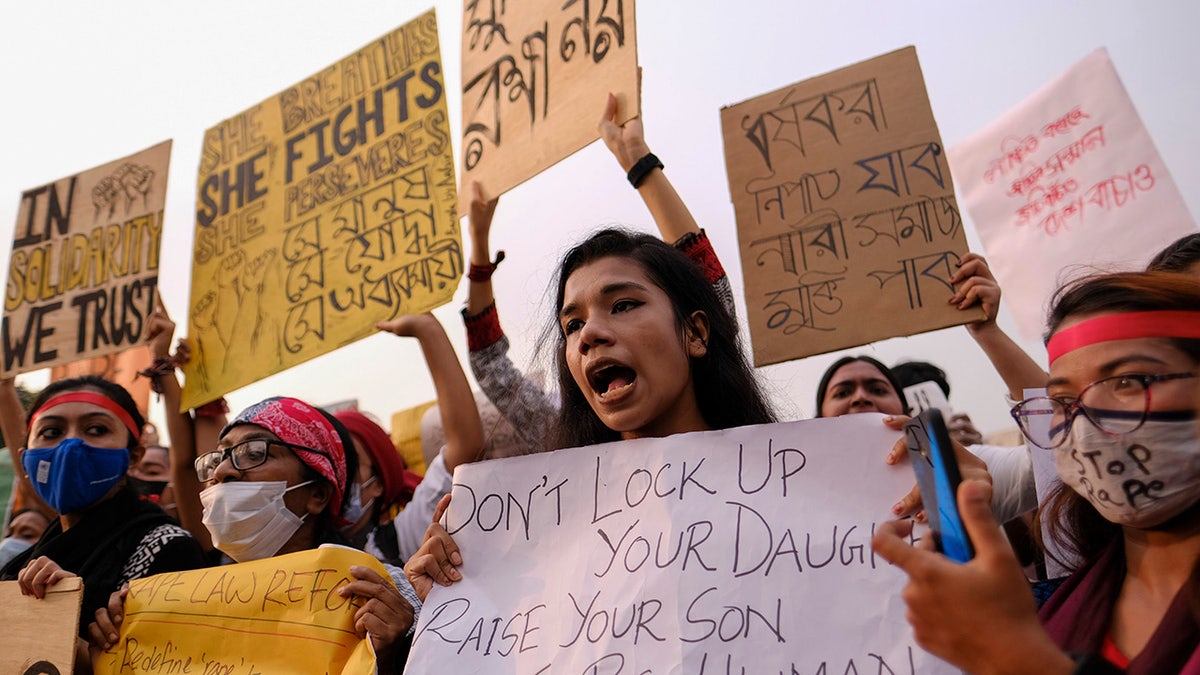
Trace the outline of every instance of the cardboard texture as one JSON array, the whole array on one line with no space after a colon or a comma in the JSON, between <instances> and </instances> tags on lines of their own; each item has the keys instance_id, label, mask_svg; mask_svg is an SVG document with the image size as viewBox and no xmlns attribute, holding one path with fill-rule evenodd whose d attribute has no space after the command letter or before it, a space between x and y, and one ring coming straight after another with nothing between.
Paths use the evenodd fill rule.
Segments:
<instances>
[{"instance_id":1,"label":"cardboard texture","mask_svg":"<svg viewBox=\"0 0 1200 675\"><path fill-rule=\"evenodd\" d=\"M202 147L188 333L193 343L193 358L185 368L184 408L199 406L235 389L375 333L377 321L428 311L450 300L463 274L461 232L456 213L457 191L435 13L431 10L318 73L208 130Z\"/></svg>"},{"instance_id":2,"label":"cardboard texture","mask_svg":"<svg viewBox=\"0 0 1200 675\"><path fill-rule=\"evenodd\" d=\"M517 3L489 0L465 0L462 25L463 101L463 187L479 180L485 195L495 197L520 184L599 138L597 128L608 91L618 96L619 124L638 116L641 107L638 80L634 0L533 0ZM461 211L465 213L470 192L464 187Z\"/></svg>"},{"instance_id":3,"label":"cardboard texture","mask_svg":"<svg viewBox=\"0 0 1200 675\"><path fill-rule=\"evenodd\" d=\"M760 366L983 319L982 309L958 310L946 303L955 290L948 280L967 245L949 171L914 47L909 47L721 109L721 117L728 176L737 225L754 362Z\"/></svg>"},{"instance_id":4,"label":"cardboard texture","mask_svg":"<svg viewBox=\"0 0 1200 675\"><path fill-rule=\"evenodd\" d=\"M140 341L145 317L151 312L155 298L171 142L167 141L137 153L24 192L19 207L5 299L3 327L3 375L8 376L123 351Z\"/></svg>"},{"instance_id":5,"label":"cardboard texture","mask_svg":"<svg viewBox=\"0 0 1200 675\"><path fill-rule=\"evenodd\" d=\"M376 660L368 638L359 638L353 622L364 601L358 596L342 597L338 591L353 580L349 570L352 565L367 567L389 581L391 575L372 555L342 546L327 546L247 563L158 575L133 581L125 603L125 615L116 645L100 655L96 668L97 675L136 672L249 673L297 673L358 674L375 672Z\"/></svg>"},{"instance_id":6,"label":"cardboard texture","mask_svg":"<svg viewBox=\"0 0 1200 675\"><path fill-rule=\"evenodd\" d=\"M22 595L17 581L0 582L0 602L5 620L5 646L0 651L0 673L7 675L37 675L56 672L65 674L73 672L76 639L83 592L82 580L77 577L62 580L50 587L43 599Z\"/></svg>"},{"instance_id":7,"label":"cardboard texture","mask_svg":"<svg viewBox=\"0 0 1200 675\"><path fill-rule=\"evenodd\" d=\"M1093 271L1139 270L1164 246L1198 228L1126 91L1105 48L1093 52L984 129L954 147L948 154L966 206L984 245L992 271L1002 287L1022 338L1040 340L1048 300L1063 280Z\"/></svg>"}]
</instances>

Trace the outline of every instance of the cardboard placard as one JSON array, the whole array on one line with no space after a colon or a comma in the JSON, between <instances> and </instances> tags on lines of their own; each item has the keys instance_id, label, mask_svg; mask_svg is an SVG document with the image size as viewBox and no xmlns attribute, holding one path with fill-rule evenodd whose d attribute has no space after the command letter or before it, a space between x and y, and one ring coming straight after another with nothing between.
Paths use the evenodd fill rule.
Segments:
<instances>
[{"instance_id":1,"label":"cardboard placard","mask_svg":"<svg viewBox=\"0 0 1200 675\"><path fill-rule=\"evenodd\" d=\"M755 365L765 365L982 319L982 310L959 311L946 302L955 291L948 280L967 247L950 174L914 48L909 47L721 109L728 182L735 211Z\"/></svg>"},{"instance_id":2,"label":"cardboard placard","mask_svg":"<svg viewBox=\"0 0 1200 675\"><path fill-rule=\"evenodd\" d=\"M640 110L634 0L535 0L519 3L490 0L464 0L462 45L463 81L463 186L478 180L487 196L499 196L599 138L597 128L608 91L618 96L619 124L638 116ZM464 189L463 214L469 193Z\"/></svg>"},{"instance_id":3,"label":"cardboard placard","mask_svg":"<svg viewBox=\"0 0 1200 675\"><path fill-rule=\"evenodd\" d=\"M1141 120L1105 49L1093 52L984 129L951 149L949 157L967 208L983 242L992 271L1002 287L1022 338L1033 341L1040 339L1048 299L1064 279L1062 274L1141 269L1163 246L1197 229L1184 201Z\"/></svg>"},{"instance_id":4,"label":"cardboard placard","mask_svg":"<svg viewBox=\"0 0 1200 675\"><path fill-rule=\"evenodd\" d=\"M360 639L354 630L354 616L365 601L358 596L342 597L337 591L352 580L350 565L369 567L388 581L389 573L373 556L352 548L328 546L247 563L157 575L131 582L118 642L101 656L95 672L99 675L148 672L253 673L375 673L375 657L368 639Z\"/></svg>"},{"instance_id":5,"label":"cardboard placard","mask_svg":"<svg viewBox=\"0 0 1200 675\"><path fill-rule=\"evenodd\" d=\"M889 507L914 484L909 465L887 466L882 459L900 435L884 427L881 414L857 415L636 440L463 465L455 471L453 498L444 522L462 552L462 580L448 587L434 586L422 609L408 666L410 672L503 673L957 673L915 645L901 596L907 576L872 552L869 541L877 525L893 518Z\"/></svg>"},{"instance_id":6,"label":"cardboard placard","mask_svg":"<svg viewBox=\"0 0 1200 675\"><path fill-rule=\"evenodd\" d=\"M49 675L53 673L73 673L76 643L83 593L82 578L72 577L60 581L48 588L43 599L22 595L17 581L0 582L0 602L5 620L5 646L0 652L0 673L18 675Z\"/></svg>"},{"instance_id":7,"label":"cardboard placard","mask_svg":"<svg viewBox=\"0 0 1200 675\"><path fill-rule=\"evenodd\" d=\"M2 372L6 376L124 351L141 340L145 320L155 303L171 141L166 141L141 152L24 192L19 208L4 305Z\"/></svg>"},{"instance_id":8,"label":"cardboard placard","mask_svg":"<svg viewBox=\"0 0 1200 675\"><path fill-rule=\"evenodd\" d=\"M184 408L196 407L242 386L375 333L375 322L434 308L450 300L463 273L460 229L456 213L457 191L435 13L430 11L316 74L206 131L201 160L188 334L193 344L193 358L185 368Z\"/></svg>"}]
</instances>

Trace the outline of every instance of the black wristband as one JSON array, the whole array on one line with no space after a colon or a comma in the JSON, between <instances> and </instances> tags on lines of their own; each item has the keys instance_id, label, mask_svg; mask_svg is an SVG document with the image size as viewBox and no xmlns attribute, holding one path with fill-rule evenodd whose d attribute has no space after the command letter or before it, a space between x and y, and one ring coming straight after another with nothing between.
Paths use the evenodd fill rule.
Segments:
<instances>
[{"instance_id":1,"label":"black wristband","mask_svg":"<svg viewBox=\"0 0 1200 675\"><path fill-rule=\"evenodd\" d=\"M628 172L627 177L629 182L635 189L639 188L649 173L655 168L664 169L663 163L652 153L648 153L637 161L634 165Z\"/></svg>"}]
</instances>

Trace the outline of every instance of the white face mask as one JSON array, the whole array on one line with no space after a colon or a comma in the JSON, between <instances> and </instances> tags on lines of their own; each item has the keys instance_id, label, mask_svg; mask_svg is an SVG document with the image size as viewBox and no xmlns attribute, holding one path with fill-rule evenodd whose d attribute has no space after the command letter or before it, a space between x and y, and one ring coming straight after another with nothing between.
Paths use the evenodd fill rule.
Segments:
<instances>
[{"instance_id":1,"label":"white face mask","mask_svg":"<svg viewBox=\"0 0 1200 675\"><path fill-rule=\"evenodd\" d=\"M1193 419L1156 419L1152 412L1140 428L1126 434L1109 435L1098 429L1081 414L1075 418L1067 445L1056 451L1056 467L1063 482L1089 501L1105 519L1117 524L1140 528L1153 528L1184 512L1200 499L1200 444Z\"/></svg>"},{"instance_id":2,"label":"white face mask","mask_svg":"<svg viewBox=\"0 0 1200 675\"><path fill-rule=\"evenodd\" d=\"M368 500L365 504L362 502L361 495L362 489L375 481L377 477L373 476L362 483L355 483L351 485L346 506L345 518L352 523L358 523L361 519L374 503L375 499Z\"/></svg>"},{"instance_id":3,"label":"white face mask","mask_svg":"<svg viewBox=\"0 0 1200 675\"><path fill-rule=\"evenodd\" d=\"M6 566L8 562L31 547L33 543L14 537L9 537L0 540L0 567Z\"/></svg>"},{"instance_id":4,"label":"white face mask","mask_svg":"<svg viewBox=\"0 0 1200 675\"><path fill-rule=\"evenodd\" d=\"M200 493L203 510L202 521L211 534L214 546L239 563L268 558L276 554L301 526L304 519L291 512L283 501L286 492L314 482L309 481L288 487L285 481L235 481L215 484Z\"/></svg>"}]
</instances>

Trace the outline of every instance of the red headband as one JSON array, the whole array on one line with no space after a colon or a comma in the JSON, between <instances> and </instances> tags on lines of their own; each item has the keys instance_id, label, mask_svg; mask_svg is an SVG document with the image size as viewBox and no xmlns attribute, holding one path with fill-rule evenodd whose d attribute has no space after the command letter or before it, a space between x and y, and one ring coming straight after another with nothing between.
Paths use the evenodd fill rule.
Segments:
<instances>
[{"instance_id":1,"label":"red headband","mask_svg":"<svg viewBox=\"0 0 1200 675\"><path fill-rule=\"evenodd\" d=\"M102 407L115 415L131 433L135 442L140 440L141 431L136 425L130 413L111 399L102 394L89 391L75 391L64 393L54 396L47 401L30 416L30 421L27 432L31 430L38 417L47 410L62 404L74 402L83 402L92 404Z\"/></svg>"},{"instance_id":2,"label":"red headband","mask_svg":"<svg viewBox=\"0 0 1200 675\"><path fill-rule=\"evenodd\" d=\"M1200 338L1200 311L1148 311L1108 315L1089 319L1057 333L1047 342L1047 350L1050 363L1065 354L1080 348L1102 342L1140 338Z\"/></svg>"}]
</instances>

